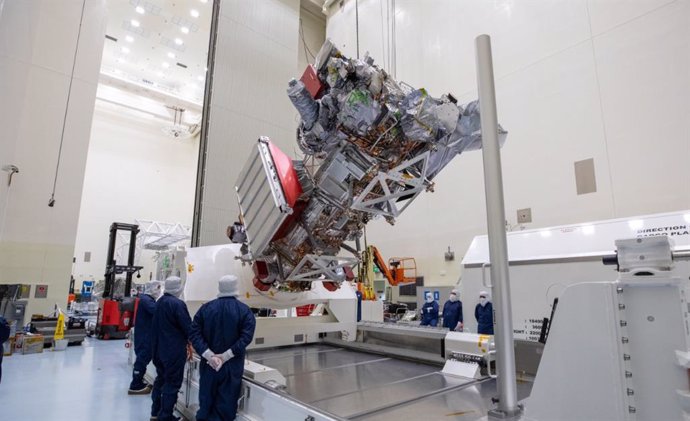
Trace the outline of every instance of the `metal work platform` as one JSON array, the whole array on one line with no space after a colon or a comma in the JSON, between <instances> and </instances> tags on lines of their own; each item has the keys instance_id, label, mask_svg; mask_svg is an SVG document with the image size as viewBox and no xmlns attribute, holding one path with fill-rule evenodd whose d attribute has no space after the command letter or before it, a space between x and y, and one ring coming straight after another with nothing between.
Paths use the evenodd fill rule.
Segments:
<instances>
[{"instance_id":1,"label":"metal work platform","mask_svg":"<svg viewBox=\"0 0 690 421\"><path fill-rule=\"evenodd\" d=\"M491 406L491 398L496 396L495 379L476 380L441 374L440 366L392 358L376 354L319 344L308 346L249 351L247 358L257 363L277 369L286 377L287 383L284 392L297 401L343 419L372 420L420 420L475 420L483 417ZM520 383L521 400L529 394L531 383Z\"/></svg>"}]
</instances>

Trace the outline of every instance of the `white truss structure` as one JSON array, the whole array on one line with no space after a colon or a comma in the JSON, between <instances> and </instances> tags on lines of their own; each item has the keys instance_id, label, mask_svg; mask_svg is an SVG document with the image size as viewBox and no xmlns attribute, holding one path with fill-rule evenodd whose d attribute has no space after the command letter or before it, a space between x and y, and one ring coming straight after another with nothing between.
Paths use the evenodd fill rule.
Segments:
<instances>
[{"instance_id":1,"label":"white truss structure","mask_svg":"<svg viewBox=\"0 0 690 421\"><path fill-rule=\"evenodd\" d=\"M412 159L408 160L386 173L379 173L354 200L351 208L376 215L380 215L394 218L399 216L420 193L427 188L428 182L426 178L430 153L426 152ZM412 177L407 170L412 167L416 167L421 163L422 168L419 177ZM368 198L373 189L379 185L385 194L372 198Z\"/></svg>"},{"instance_id":2,"label":"white truss structure","mask_svg":"<svg viewBox=\"0 0 690 421\"><path fill-rule=\"evenodd\" d=\"M145 220L135 220L135 224L139 226L139 232L137 239L135 258L135 262L139 261L142 250L149 250L162 251L178 245L187 245L191 237L191 227L177 223L173 223ZM116 252L116 261L125 261L127 257L126 255L129 245L130 236L128 232L118 232L118 243L120 244Z\"/></svg>"},{"instance_id":3,"label":"white truss structure","mask_svg":"<svg viewBox=\"0 0 690 421\"><path fill-rule=\"evenodd\" d=\"M322 255L308 254L303 257L299 264L295 267L286 280L291 281L309 282L326 279L338 282L345 279L345 273L343 269L346 266L353 266L358 263L358 259L351 257L341 257L326 255ZM310 269L306 272L300 273L306 265L310 265Z\"/></svg>"}]
</instances>

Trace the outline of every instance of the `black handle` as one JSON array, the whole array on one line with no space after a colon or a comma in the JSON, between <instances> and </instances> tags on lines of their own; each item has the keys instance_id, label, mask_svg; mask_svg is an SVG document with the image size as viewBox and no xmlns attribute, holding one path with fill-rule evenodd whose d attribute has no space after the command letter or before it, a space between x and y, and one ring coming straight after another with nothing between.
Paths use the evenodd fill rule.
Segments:
<instances>
[{"instance_id":1,"label":"black handle","mask_svg":"<svg viewBox=\"0 0 690 421\"><path fill-rule=\"evenodd\" d=\"M613 254L615 255L610 255L602 257L602 263L605 265L618 265L618 258L617 254Z\"/></svg>"}]
</instances>

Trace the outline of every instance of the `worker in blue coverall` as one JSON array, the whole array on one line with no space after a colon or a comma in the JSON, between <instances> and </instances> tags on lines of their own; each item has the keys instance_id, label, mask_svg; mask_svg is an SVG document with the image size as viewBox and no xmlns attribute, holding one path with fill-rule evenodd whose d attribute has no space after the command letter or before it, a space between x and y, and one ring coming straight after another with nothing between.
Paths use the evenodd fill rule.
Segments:
<instances>
[{"instance_id":1,"label":"worker in blue coverall","mask_svg":"<svg viewBox=\"0 0 690 421\"><path fill-rule=\"evenodd\" d=\"M0 382L2 377L2 361L4 352L2 348L2 344L8 340L10 335L10 326L4 317L0 316Z\"/></svg>"},{"instance_id":2,"label":"worker in blue coverall","mask_svg":"<svg viewBox=\"0 0 690 421\"><path fill-rule=\"evenodd\" d=\"M421 322L420 326L429 326L436 327L438 323L439 313L439 307L438 303L434 300L432 295L430 294L426 296L426 300L422 308Z\"/></svg>"},{"instance_id":3,"label":"worker in blue coverall","mask_svg":"<svg viewBox=\"0 0 690 421\"><path fill-rule=\"evenodd\" d=\"M152 420L163 421L178 420L173 415L173 411L182 382L186 360L191 356L188 341L191 331L191 319L186 305L180 298L183 288L180 278L172 276L166 279L165 283L164 294L158 301L152 323L152 341L153 361L157 372L152 391Z\"/></svg>"},{"instance_id":4,"label":"worker in blue coverall","mask_svg":"<svg viewBox=\"0 0 690 421\"><path fill-rule=\"evenodd\" d=\"M462 303L458 298L457 290L452 290L449 296L449 300L445 302L442 313L443 321L443 326L453 331L462 331L464 326L463 321Z\"/></svg>"},{"instance_id":5,"label":"worker in blue coverall","mask_svg":"<svg viewBox=\"0 0 690 421\"><path fill-rule=\"evenodd\" d=\"M238 277L231 275L227 275L220 278L218 298L203 305L195 315L192 326L191 341L196 352L204 358L206 363L200 366L199 406L196 416L196 421L216 421L235 420L238 400L240 395L246 348L252 341L256 324L255 317L248 306L235 298L239 295Z\"/></svg>"},{"instance_id":6,"label":"worker in blue coverall","mask_svg":"<svg viewBox=\"0 0 690 421\"><path fill-rule=\"evenodd\" d=\"M144 293L139 296L139 301L136 314L135 325L134 347L136 358L134 365L132 380L129 387L128 395L141 395L150 393L152 387L144 382L144 377L148 365L152 359L152 349L151 326L156 307L156 301L162 294L163 286L163 282L154 280L146 283Z\"/></svg>"},{"instance_id":7,"label":"worker in blue coverall","mask_svg":"<svg viewBox=\"0 0 690 421\"><path fill-rule=\"evenodd\" d=\"M478 324L478 328L477 332L480 334L490 335L494 335L493 314L493 310L489 295L487 291L480 291L480 301L475 308L475 317Z\"/></svg>"}]
</instances>

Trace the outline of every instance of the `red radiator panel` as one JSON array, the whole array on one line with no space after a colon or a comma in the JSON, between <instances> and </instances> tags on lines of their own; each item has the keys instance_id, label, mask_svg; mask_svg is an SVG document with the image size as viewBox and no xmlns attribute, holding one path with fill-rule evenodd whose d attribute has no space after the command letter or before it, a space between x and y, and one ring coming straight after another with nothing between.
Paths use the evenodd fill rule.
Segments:
<instances>
[{"instance_id":1,"label":"red radiator panel","mask_svg":"<svg viewBox=\"0 0 690 421\"><path fill-rule=\"evenodd\" d=\"M325 88L324 84L319 80L316 70L313 65L309 64L305 70L300 80L302 81L306 88L314 99L318 99L322 94Z\"/></svg>"},{"instance_id":2,"label":"red radiator panel","mask_svg":"<svg viewBox=\"0 0 690 421\"><path fill-rule=\"evenodd\" d=\"M298 177L291 158L284 153L275 145L271 142L268 142L269 150L273 159L276 170L287 202L290 207L294 207L298 199L303 191L299 182Z\"/></svg>"}]
</instances>

